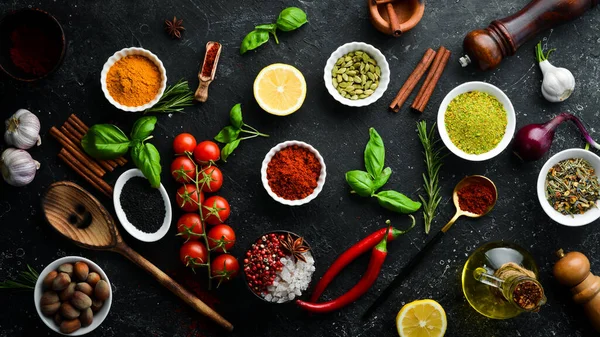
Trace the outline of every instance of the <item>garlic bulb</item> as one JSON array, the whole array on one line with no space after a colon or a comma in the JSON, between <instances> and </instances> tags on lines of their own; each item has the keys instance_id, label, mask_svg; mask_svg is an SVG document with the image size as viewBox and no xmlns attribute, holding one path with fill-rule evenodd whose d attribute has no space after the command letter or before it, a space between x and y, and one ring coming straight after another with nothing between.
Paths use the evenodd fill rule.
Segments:
<instances>
[{"instance_id":1,"label":"garlic bulb","mask_svg":"<svg viewBox=\"0 0 600 337\"><path fill-rule=\"evenodd\" d=\"M543 75L543 80L541 88L543 96L550 102L560 102L566 100L573 92L575 85L575 80L573 74L568 69L554 66L548 61L548 57L554 49L551 50L545 55L539 42L536 48L537 59Z\"/></svg>"},{"instance_id":2,"label":"garlic bulb","mask_svg":"<svg viewBox=\"0 0 600 337\"><path fill-rule=\"evenodd\" d=\"M7 131L6 129L4 136L6 143L20 149L28 149L37 144L39 146L41 143L41 139L39 135L40 127L40 122L36 115L25 109L20 109L12 116L5 121Z\"/></svg>"},{"instance_id":3,"label":"garlic bulb","mask_svg":"<svg viewBox=\"0 0 600 337\"><path fill-rule=\"evenodd\" d=\"M19 187L27 185L34 179L36 172L40 167L40 163L34 160L28 152L20 149L8 148L2 154L0 158L0 170L5 181L10 185Z\"/></svg>"}]
</instances>

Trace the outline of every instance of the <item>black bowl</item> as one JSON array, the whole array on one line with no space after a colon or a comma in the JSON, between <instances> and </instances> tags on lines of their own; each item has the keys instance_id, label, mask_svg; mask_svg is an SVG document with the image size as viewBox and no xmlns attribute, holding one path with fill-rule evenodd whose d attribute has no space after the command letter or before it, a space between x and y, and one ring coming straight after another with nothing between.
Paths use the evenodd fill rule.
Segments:
<instances>
[{"instance_id":1,"label":"black bowl","mask_svg":"<svg viewBox=\"0 0 600 337\"><path fill-rule=\"evenodd\" d=\"M30 82L38 80L47 76L55 71L60 65L65 56L66 44L64 32L60 24L51 14L39 9L22 9L7 13L0 21L0 69L13 78L20 81ZM43 72L29 73L15 65L11 57L11 50L14 46L11 36L16 29L27 32L28 36L35 40L39 38L44 41L44 50L48 51L48 55L45 55L44 66L48 71ZM38 44L37 49L43 49Z\"/></svg>"},{"instance_id":2,"label":"black bowl","mask_svg":"<svg viewBox=\"0 0 600 337\"><path fill-rule=\"evenodd\" d=\"M271 233L278 234L289 234L295 239L301 236L291 231L283 230L273 230L275 231L270 231L260 236L253 240L251 245L244 251L244 255L241 257L242 265L241 271L243 276L243 281L247 289L256 297L262 301L266 303L273 304L282 304L291 303L294 301L288 301L281 303L273 302L265 300L262 296L256 293L252 290L248 284L248 281L246 277L246 274L243 267L243 261L246 257L246 252L252 248L252 244L256 243L259 239L266 235L273 234ZM312 248L308 242L305 239L304 242L309 248L313 259L315 258L312 252ZM316 265L316 259L315 262Z\"/></svg>"}]
</instances>

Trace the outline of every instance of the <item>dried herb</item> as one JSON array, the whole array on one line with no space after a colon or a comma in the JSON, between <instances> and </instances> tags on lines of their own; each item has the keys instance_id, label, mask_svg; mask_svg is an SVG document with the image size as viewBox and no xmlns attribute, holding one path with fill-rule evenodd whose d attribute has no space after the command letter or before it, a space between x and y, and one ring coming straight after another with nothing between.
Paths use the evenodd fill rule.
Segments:
<instances>
[{"instance_id":1,"label":"dried herb","mask_svg":"<svg viewBox=\"0 0 600 337\"><path fill-rule=\"evenodd\" d=\"M32 266L27 265L27 270L20 273L18 277L14 280L6 280L0 283L0 289L10 289L33 290L39 276L38 272L31 267Z\"/></svg>"},{"instance_id":2,"label":"dried herb","mask_svg":"<svg viewBox=\"0 0 600 337\"><path fill-rule=\"evenodd\" d=\"M286 239L280 242L284 249L289 255L293 256L296 261L300 260L301 261L306 262L306 260L302 253L308 252L310 249L305 243L303 238L299 237L294 240L291 234L288 233Z\"/></svg>"},{"instance_id":3,"label":"dried herb","mask_svg":"<svg viewBox=\"0 0 600 337\"><path fill-rule=\"evenodd\" d=\"M179 80L175 85L167 87L160 99L154 106L144 111L144 113L156 112L161 113L166 113L179 112L183 111L184 107L192 106L194 101L194 93L190 89L187 81L183 80Z\"/></svg>"},{"instance_id":4,"label":"dried herb","mask_svg":"<svg viewBox=\"0 0 600 337\"><path fill-rule=\"evenodd\" d=\"M429 131L427 131L426 121L422 121L417 124L419 138L423 147L423 154L425 155L426 173L423 173L424 189L427 195L427 200L421 196L419 197L423 204L423 212L425 227L425 233L428 234L430 230L431 224L436 214L437 207L441 201L439 181L439 172L442 165L442 160L444 156L441 152L442 148L438 146L439 139L435 139L435 123Z\"/></svg>"},{"instance_id":5,"label":"dried herb","mask_svg":"<svg viewBox=\"0 0 600 337\"><path fill-rule=\"evenodd\" d=\"M554 209L565 215L582 214L596 206L596 202L600 197L600 188L594 168L584 158L572 158L559 162L549 170L546 179L547 199Z\"/></svg>"},{"instance_id":6,"label":"dried herb","mask_svg":"<svg viewBox=\"0 0 600 337\"><path fill-rule=\"evenodd\" d=\"M185 30L184 26L182 25L183 21L182 18L178 20L175 16L172 21L169 20L165 20L165 29L169 35L173 38L181 39L181 32Z\"/></svg>"}]
</instances>

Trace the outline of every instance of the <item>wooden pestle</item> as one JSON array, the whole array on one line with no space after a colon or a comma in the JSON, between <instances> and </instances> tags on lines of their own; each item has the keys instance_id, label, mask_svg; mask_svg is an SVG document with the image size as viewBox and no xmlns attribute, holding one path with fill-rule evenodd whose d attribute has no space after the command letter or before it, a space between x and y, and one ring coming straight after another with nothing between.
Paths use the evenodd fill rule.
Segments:
<instances>
[{"instance_id":1,"label":"wooden pestle","mask_svg":"<svg viewBox=\"0 0 600 337\"><path fill-rule=\"evenodd\" d=\"M579 252L570 252L566 254L561 249L556 252L559 259L554 266L553 273L558 282L565 286L570 287L575 302L583 306L588 319L596 331L600 332L600 296L597 295L600 293L600 277L591 273L589 259L583 254Z\"/></svg>"}]
</instances>

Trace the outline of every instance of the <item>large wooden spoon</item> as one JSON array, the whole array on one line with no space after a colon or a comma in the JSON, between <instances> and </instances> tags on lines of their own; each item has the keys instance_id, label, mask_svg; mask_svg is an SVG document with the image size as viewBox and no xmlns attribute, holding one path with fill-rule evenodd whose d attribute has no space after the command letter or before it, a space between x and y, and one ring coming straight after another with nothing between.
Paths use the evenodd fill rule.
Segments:
<instances>
[{"instance_id":1,"label":"large wooden spoon","mask_svg":"<svg viewBox=\"0 0 600 337\"><path fill-rule=\"evenodd\" d=\"M78 245L85 248L97 250L106 250L116 252L124 256L148 272L161 284L172 292L197 311L211 319L229 331L233 331L233 325L199 299L185 289L166 274L124 243L122 238L112 217L99 201L78 185L70 182L57 182L52 184L43 199L42 206L46 219L58 232Z\"/></svg>"}]
</instances>

